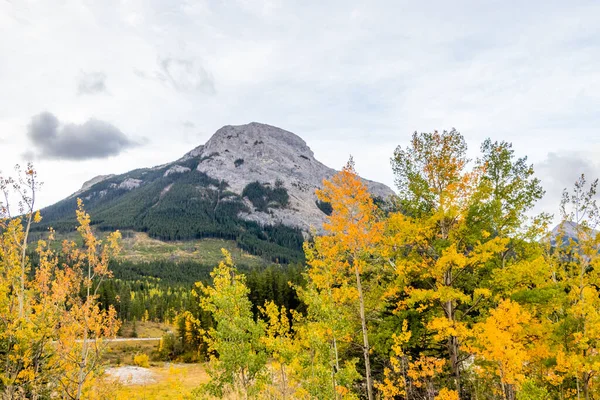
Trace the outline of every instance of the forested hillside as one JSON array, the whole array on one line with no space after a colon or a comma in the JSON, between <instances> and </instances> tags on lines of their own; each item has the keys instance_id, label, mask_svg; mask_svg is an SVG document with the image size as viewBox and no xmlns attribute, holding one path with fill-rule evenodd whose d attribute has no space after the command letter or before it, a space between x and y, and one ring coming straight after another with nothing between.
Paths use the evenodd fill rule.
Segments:
<instances>
[{"instance_id":1,"label":"forested hillside","mask_svg":"<svg viewBox=\"0 0 600 400\"><path fill-rule=\"evenodd\" d=\"M170 167L140 170L109 178L92 186L85 191L42 210L43 221L34 231L44 231L51 226L59 232L72 231L77 227L72 212L79 196L85 200L87 209L93 212L92 226L105 231L128 229L148 233L151 237L163 240L181 240L211 237L234 240L240 248L273 261L284 263L301 260L303 236L299 229L282 225L262 226L256 222L246 221L239 217L240 213L249 211L241 196L227 190L227 183L213 179L195 169L198 160L191 160L180 164L190 169L184 173L166 174ZM123 186L121 182L143 182L133 189ZM274 207L280 204L271 200L267 207ZM280 192L285 193L285 189L279 188Z\"/></svg>"}]
</instances>

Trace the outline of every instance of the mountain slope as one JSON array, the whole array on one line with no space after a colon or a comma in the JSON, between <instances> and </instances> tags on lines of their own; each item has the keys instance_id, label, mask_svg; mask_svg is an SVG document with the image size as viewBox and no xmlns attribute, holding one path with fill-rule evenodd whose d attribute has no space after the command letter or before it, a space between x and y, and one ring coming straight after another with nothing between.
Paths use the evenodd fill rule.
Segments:
<instances>
[{"instance_id":1,"label":"mountain slope","mask_svg":"<svg viewBox=\"0 0 600 400\"><path fill-rule=\"evenodd\" d=\"M93 219L92 223L100 229L130 229L147 233L152 237L165 240L176 240L207 237L216 237L235 240L241 248L253 253L285 262L301 258L301 248L304 236L312 228L319 230L326 216L327 207L317 203L315 190L321 186L323 179L329 179L336 171L316 160L311 150L301 138L290 132L264 124L252 123L241 126L226 126L218 130L205 145L197 147L175 162L152 168L139 169L120 175L107 175L94 178L83 185L82 189L66 199L43 210L44 223L40 228L52 226L58 230L72 230L75 225L74 213L77 197L82 198ZM375 182L365 181L374 197L385 198L393 194L389 187Z\"/></svg>"}]
</instances>

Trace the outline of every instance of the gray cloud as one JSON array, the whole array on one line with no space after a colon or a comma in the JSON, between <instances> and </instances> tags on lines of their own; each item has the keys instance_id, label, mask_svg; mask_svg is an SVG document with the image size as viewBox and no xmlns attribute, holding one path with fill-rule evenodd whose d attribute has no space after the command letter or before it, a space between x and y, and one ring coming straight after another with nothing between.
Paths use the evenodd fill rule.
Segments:
<instances>
[{"instance_id":1,"label":"gray cloud","mask_svg":"<svg viewBox=\"0 0 600 400\"><path fill-rule=\"evenodd\" d=\"M182 59L166 57L158 60L160 70L155 76L160 80L167 83L178 91L185 92L197 92L210 95L214 95L216 92L214 79L213 75L202 66L197 64L193 59Z\"/></svg>"},{"instance_id":2,"label":"gray cloud","mask_svg":"<svg viewBox=\"0 0 600 400\"><path fill-rule=\"evenodd\" d=\"M90 73L86 73L82 74L78 81L77 87L77 91L78 95L95 94L99 93L106 92L107 89L106 84L106 74L99 72L94 72Z\"/></svg>"},{"instance_id":3,"label":"gray cloud","mask_svg":"<svg viewBox=\"0 0 600 400\"><path fill-rule=\"evenodd\" d=\"M33 151L28 154L29 158L33 155L40 158L53 159L78 160L105 158L117 155L127 149L140 144L133 141L117 128L111 124L97 119L90 119L82 124L67 123L62 125L57 117L49 112L43 112L37 115L33 116L27 130L27 135L33 146Z\"/></svg>"}]
</instances>

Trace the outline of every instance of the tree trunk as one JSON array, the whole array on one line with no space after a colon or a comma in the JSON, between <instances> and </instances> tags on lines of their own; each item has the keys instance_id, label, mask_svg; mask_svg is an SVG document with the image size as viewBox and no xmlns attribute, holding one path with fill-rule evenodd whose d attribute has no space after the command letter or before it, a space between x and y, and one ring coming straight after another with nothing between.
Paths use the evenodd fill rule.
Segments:
<instances>
[{"instance_id":1,"label":"tree trunk","mask_svg":"<svg viewBox=\"0 0 600 400\"><path fill-rule=\"evenodd\" d=\"M458 338L455 336L450 336L447 343L451 367L454 377L456 390L461 397L461 381L459 359L459 349ZM455 323L454 316L454 305L451 299L444 304L444 310L451 325ZM445 285L449 287L452 285L452 271L450 270L445 273Z\"/></svg>"},{"instance_id":2,"label":"tree trunk","mask_svg":"<svg viewBox=\"0 0 600 400\"><path fill-rule=\"evenodd\" d=\"M282 379L282 399L285 400L287 396L287 379L285 369L285 367L283 363L281 363L280 367Z\"/></svg>"},{"instance_id":3,"label":"tree trunk","mask_svg":"<svg viewBox=\"0 0 600 400\"><path fill-rule=\"evenodd\" d=\"M332 340L335 359L335 364L332 368L332 377L333 389L334 395L336 400L338 399L337 388L336 373L338 373L340 369L339 366L339 358L338 354L337 343L335 335L334 335Z\"/></svg>"},{"instance_id":4,"label":"tree trunk","mask_svg":"<svg viewBox=\"0 0 600 400\"><path fill-rule=\"evenodd\" d=\"M460 397L461 391L461 382L460 367L458 359L459 357L459 350L458 341L456 336L450 336L448 340L448 349L450 356L451 366L455 381L456 389Z\"/></svg>"},{"instance_id":5,"label":"tree trunk","mask_svg":"<svg viewBox=\"0 0 600 400\"><path fill-rule=\"evenodd\" d=\"M83 385L85 381L85 370L87 366L88 358L88 336L87 323L85 323L85 328L82 343L81 360L78 366L79 368L77 387L75 398L77 400L81 399L82 393Z\"/></svg>"},{"instance_id":6,"label":"tree trunk","mask_svg":"<svg viewBox=\"0 0 600 400\"><path fill-rule=\"evenodd\" d=\"M585 400L589 400L590 399L589 386L589 374L586 372L584 372L582 378L582 382L584 398Z\"/></svg>"},{"instance_id":7,"label":"tree trunk","mask_svg":"<svg viewBox=\"0 0 600 400\"><path fill-rule=\"evenodd\" d=\"M364 302L362 287L361 282L360 275L357 262L355 265L355 271L358 294L359 294L360 312L361 324L363 336L363 351L365 363L366 378L367 384L367 390L368 400L373 400L370 363L369 354L369 346L366 322Z\"/></svg>"},{"instance_id":8,"label":"tree trunk","mask_svg":"<svg viewBox=\"0 0 600 400\"><path fill-rule=\"evenodd\" d=\"M340 368L339 363L339 358L337 346L337 342L335 336L333 336L333 346L334 350L335 360L336 373L339 372Z\"/></svg>"},{"instance_id":9,"label":"tree trunk","mask_svg":"<svg viewBox=\"0 0 600 400\"><path fill-rule=\"evenodd\" d=\"M32 201L30 207L28 218L24 233L23 242L21 246L22 248L21 267L20 284L20 288L18 300L19 300L19 317L22 318L25 316L25 286L26 270L27 250L28 238L32 222L33 214L33 209L35 194L33 193Z\"/></svg>"}]
</instances>

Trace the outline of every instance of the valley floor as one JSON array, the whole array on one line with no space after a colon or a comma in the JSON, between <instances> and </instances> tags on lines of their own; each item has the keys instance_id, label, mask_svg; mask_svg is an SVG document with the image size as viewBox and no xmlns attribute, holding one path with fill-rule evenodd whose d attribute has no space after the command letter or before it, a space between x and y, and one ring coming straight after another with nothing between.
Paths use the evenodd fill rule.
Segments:
<instances>
[{"instance_id":1,"label":"valley floor","mask_svg":"<svg viewBox=\"0 0 600 400\"><path fill-rule=\"evenodd\" d=\"M151 362L147 368L135 366L134 359L135 355L144 354L150 356L157 348L161 336L174 328L168 325L152 322L136 322L135 329L137 337L127 337L133 334L133 327L132 323L126 323L122 329L123 336L110 341L105 355L107 364L104 377L97 391L103 391L108 398L119 400L187 399L191 398L192 392L203 383L207 382L209 378L202 364L190 364L159 362Z\"/></svg>"},{"instance_id":2,"label":"valley floor","mask_svg":"<svg viewBox=\"0 0 600 400\"><path fill-rule=\"evenodd\" d=\"M125 399L129 400L178 399L187 399L200 384L207 382L209 378L202 364L176 364L164 363L163 365L146 368L117 367L109 370L111 379L116 375L120 376L120 383L115 386L116 391L115 396L116 400Z\"/></svg>"}]
</instances>

